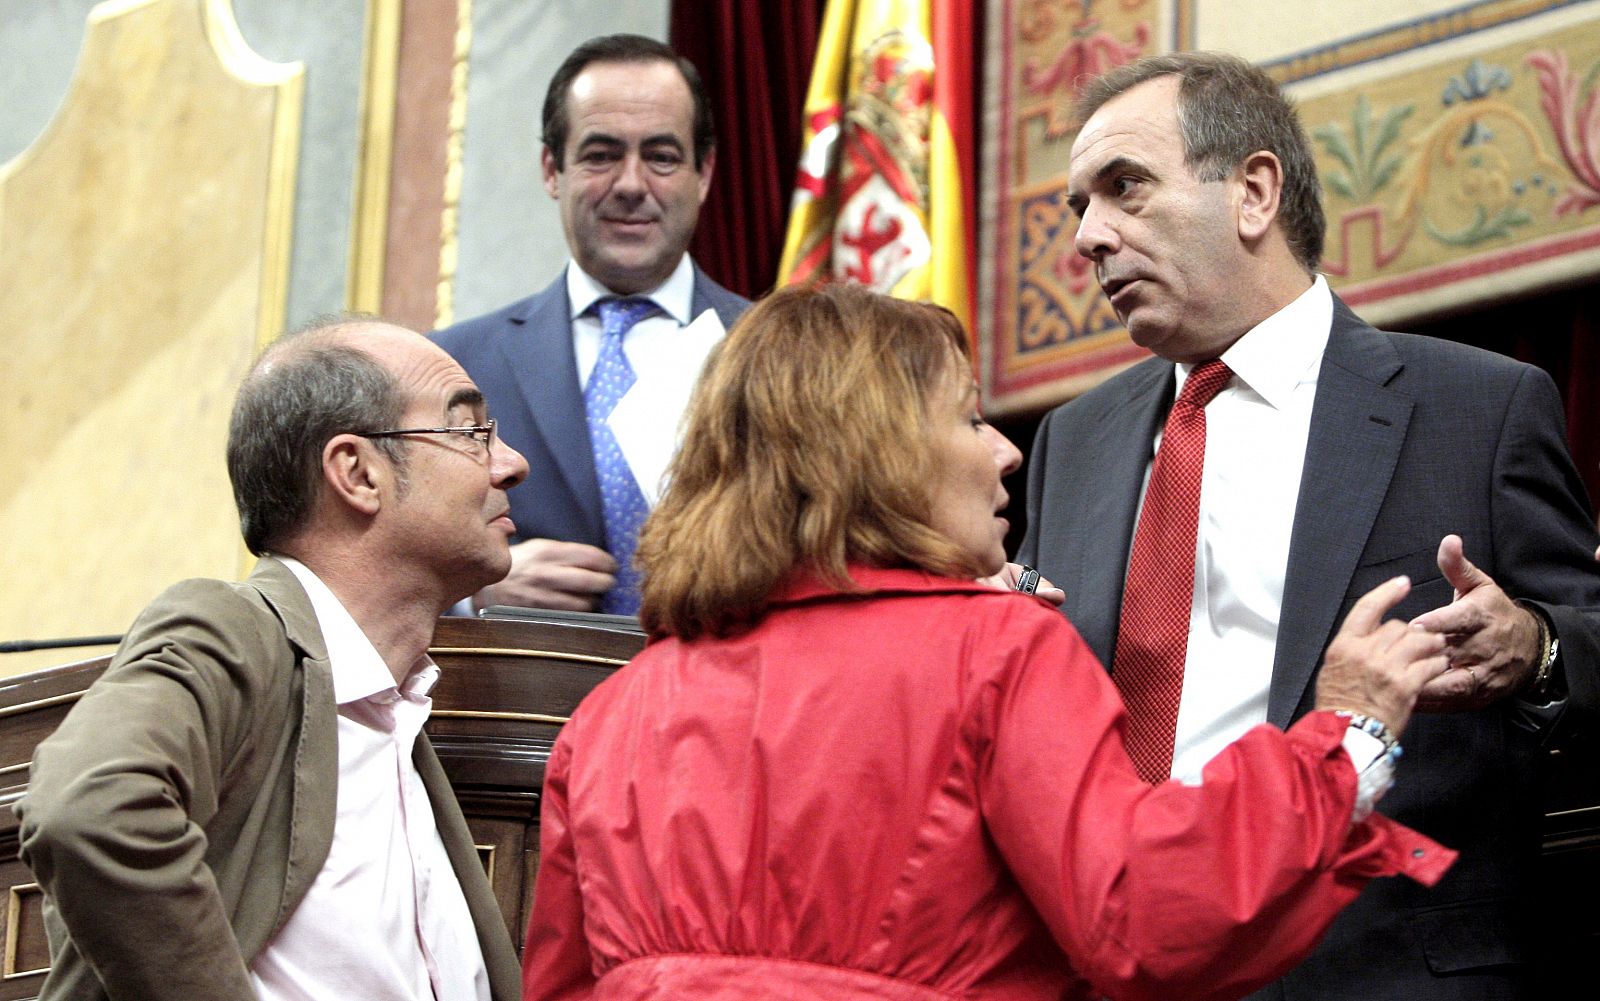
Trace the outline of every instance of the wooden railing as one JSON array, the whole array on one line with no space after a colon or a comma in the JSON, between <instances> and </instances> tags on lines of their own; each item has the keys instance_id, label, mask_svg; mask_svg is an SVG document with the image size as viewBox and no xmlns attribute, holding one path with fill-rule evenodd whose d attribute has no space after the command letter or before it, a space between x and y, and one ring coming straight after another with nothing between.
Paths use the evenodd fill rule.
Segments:
<instances>
[{"instance_id":1,"label":"wooden railing","mask_svg":"<svg viewBox=\"0 0 1600 1001\"><path fill-rule=\"evenodd\" d=\"M643 647L643 634L611 616L578 616L550 621L441 619L431 652L443 669L428 730L468 818L513 939L520 945L538 862L538 810L545 764L558 730L584 696ZM1600 944L1600 911L1593 903L1600 891L1600 741L1574 739L1549 756L1541 780L1547 808L1537 913L1544 952L1539 976L1559 998L1568 983L1595 983ZM26 789L28 763L34 746L52 730L109 661L105 657L0 681L0 923L0 1001L37 997L49 959L41 919L42 896L17 855L17 825L10 808Z\"/></svg>"},{"instance_id":2,"label":"wooden railing","mask_svg":"<svg viewBox=\"0 0 1600 1001\"><path fill-rule=\"evenodd\" d=\"M643 646L643 634L611 616L581 616L551 620L440 619L431 653L442 669L427 730L457 793L509 928L519 948L538 861L538 810L545 763L558 730L588 691L632 657ZM100 658L0 680L0 950L0 1001L37 998L50 960L42 922L42 895L18 855L18 826L10 806L25 792L33 747L50 733L110 661Z\"/></svg>"}]
</instances>

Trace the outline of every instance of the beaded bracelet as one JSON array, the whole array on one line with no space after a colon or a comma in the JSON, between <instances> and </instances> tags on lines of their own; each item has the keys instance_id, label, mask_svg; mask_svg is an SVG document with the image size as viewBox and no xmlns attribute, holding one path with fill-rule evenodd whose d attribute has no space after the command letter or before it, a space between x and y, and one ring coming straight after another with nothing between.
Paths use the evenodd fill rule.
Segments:
<instances>
[{"instance_id":1,"label":"beaded bracelet","mask_svg":"<svg viewBox=\"0 0 1600 1001\"><path fill-rule=\"evenodd\" d=\"M1377 739L1384 745L1387 756L1395 760L1402 756L1403 751L1396 737L1383 722L1375 717L1346 710L1338 710L1334 714L1347 720L1349 725Z\"/></svg>"}]
</instances>

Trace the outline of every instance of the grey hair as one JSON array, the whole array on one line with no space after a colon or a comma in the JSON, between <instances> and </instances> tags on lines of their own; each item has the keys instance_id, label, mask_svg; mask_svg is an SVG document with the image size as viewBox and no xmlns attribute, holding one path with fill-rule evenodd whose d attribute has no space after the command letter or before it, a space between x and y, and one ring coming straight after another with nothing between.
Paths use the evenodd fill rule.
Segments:
<instances>
[{"instance_id":1,"label":"grey hair","mask_svg":"<svg viewBox=\"0 0 1600 1001\"><path fill-rule=\"evenodd\" d=\"M329 440L339 434L393 429L405 412L405 396L395 376L367 352L340 341L339 334L352 325L372 321L358 316L318 320L277 340L260 357L241 386L231 416L227 444L227 464L244 540L251 553L263 554L304 527L312 515L321 482L322 451ZM394 462L404 483L403 453L396 439L371 439Z\"/></svg>"}]
</instances>

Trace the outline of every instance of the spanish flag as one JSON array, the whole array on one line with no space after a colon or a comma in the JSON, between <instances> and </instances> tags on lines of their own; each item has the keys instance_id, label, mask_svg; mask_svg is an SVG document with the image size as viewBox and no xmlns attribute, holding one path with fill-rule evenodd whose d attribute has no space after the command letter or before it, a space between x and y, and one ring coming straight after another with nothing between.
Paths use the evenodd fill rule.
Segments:
<instances>
[{"instance_id":1,"label":"spanish flag","mask_svg":"<svg viewBox=\"0 0 1600 1001\"><path fill-rule=\"evenodd\" d=\"M778 282L782 284L850 280L903 298L930 300L949 308L972 330L976 252L972 181L972 52L975 5L968 0L828 0L805 108L807 123Z\"/></svg>"}]
</instances>

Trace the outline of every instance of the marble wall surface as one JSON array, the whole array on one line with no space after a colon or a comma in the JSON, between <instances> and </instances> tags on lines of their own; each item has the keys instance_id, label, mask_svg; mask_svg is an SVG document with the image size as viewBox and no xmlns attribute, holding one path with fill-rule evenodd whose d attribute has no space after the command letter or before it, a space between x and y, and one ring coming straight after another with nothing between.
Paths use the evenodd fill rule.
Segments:
<instances>
[{"instance_id":1,"label":"marble wall surface","mask_svg":"<svg viewBox=\"0 0 1600 1001\"><path fill-rule=\"evenodd\" d=\"M424 0L0 0L0 309L0 641L119 633L155 592L187 576L236 577L248 569L223 464L223 440L234 389L259 346L284 328L351 307L350 271L366 205L358 195L363 152L385 117L367 106L374 12ZM668 0L622 0L607 5L604 24L582 0L457 0L460 24L457 200L438 269L446 320L486 311L539 289L556 275L566 258L559 222L539 176L538 114L547 80L569 49L595 33L624 30L665 38ZM0 677L102 652L89 650L0 655Z\"/></svg>"}]
</instances>

